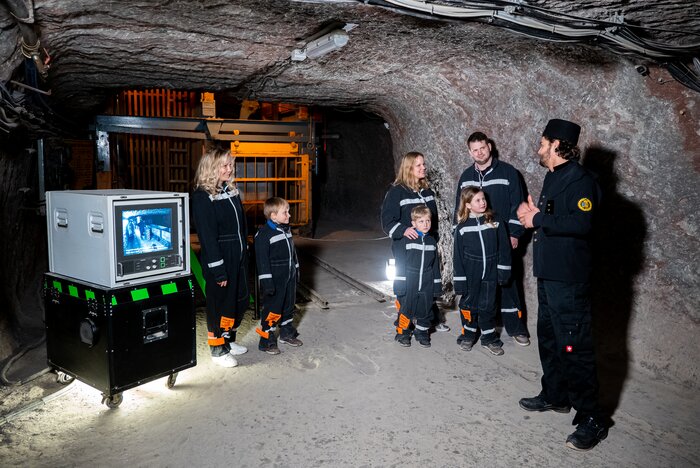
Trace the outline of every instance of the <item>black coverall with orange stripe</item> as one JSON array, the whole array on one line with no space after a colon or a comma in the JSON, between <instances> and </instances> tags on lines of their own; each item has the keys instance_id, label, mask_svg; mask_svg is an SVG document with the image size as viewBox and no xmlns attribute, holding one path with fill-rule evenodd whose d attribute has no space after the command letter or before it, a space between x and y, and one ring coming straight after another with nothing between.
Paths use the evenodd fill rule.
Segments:
<instances>
[{"instance_id":1,"label":"black coverall with orange stripe","mask_svg":"<svg viewBox=\"0 0 700 468\"><path fill-rule=\"evenodd\" d=\"M481 342L485 345L491 343L502 344L496 332L496 297L498 284L506 284L511 278L511 246L503 224L499 222L485 223L483 215L470 214L468 218L457 226L454 235L453 263L454 267L454 280L455 293L461 295L459 304L462 329L458 342L466 341L473 344L479 327L481 329Z\"/></svg>"},{"instance_id":2,"label":"black coverall with orange stripe","mask_svg":"<svg viewBox=\"0 0 700 468\"><path fill-rule=\"evenodd\" d=\"M414 324L416 337L422 336L426 338L434 316L432 306L434 299L442 294L442 287L436 239L429 234L424 234L418 230L419 238L414 240L403 237L394 244L394 253L396 257L396 275L394 281L394 289L399 307L399 316L396 324L397 335L411 334L410 324Z\"/></svg>"},{"instance_id":3,"label":"black coverall with orange stripe","mask_svg":"<svg viewBox=\"0 0 700 468\"><path fill-rule=\"evenodd\" d=\"M269 220L261 227L255 237L255 250L258 279L263 297L262 301L261 326L255 331L261 336L259 346L262 349L276 342L275 332L279 324L280 332L280 338L295 338L299 335L293 324L293 317L296 294L296 286L298 275L298 262L292 236L288 226L281 226Z\"/></svg>"},{"instance_id":4,"label":"black coverall with orange stripe","mask_svg":"<svg viewBox=\"0 0 700 468\"><path fill-rule=\"evenodd\" d=\"M208 342L213 356L220 356L229 352L228 342L235 342L237 329L240 324L249 303L249 295L247 279L247 269L248 261L246 240L247 228L242 204L237 189L225 185L218 194L212 195L201 189L195 191L191 197L193 218L201 247L200 258L204 278L206 282L205 288L207 311ZM226 286L222 287L217 283L227 281Z\"/></svg>"}]
</instances>

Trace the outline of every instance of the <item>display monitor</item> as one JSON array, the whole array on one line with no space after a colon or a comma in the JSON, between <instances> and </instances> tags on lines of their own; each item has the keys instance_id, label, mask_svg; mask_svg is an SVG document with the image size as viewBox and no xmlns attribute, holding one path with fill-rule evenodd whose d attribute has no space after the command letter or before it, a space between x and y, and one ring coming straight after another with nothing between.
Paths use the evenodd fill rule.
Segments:
<instances>
[{"instance_id":1,"label":"display monitor","mask_svg":"<svg viewBox=\"0 0 700 468\"><path fill-rule=\"evenodd\" d=\"M49 236L49 267L52 272L94 283L113 287L162 279L168 276L189 274L189 239L188 194L177 193L125 190L97 190L93 191L73 191L47 192L47 209Z\"/></svg>"},{"instance_id":2,"label":"display monitor","mask_svg":"<svg viewBox=\"0 0 700 468\"><path fill-rule=\"evenodd\" d=\"M172 234L173 228L172 223L175 205L170 207L152 206L136 209L129 207L120 207L116 209L117 222L121 224L120 236L122 240L120 251L122 257L129 257L137 255L168 251L172 249Z\"/></svg>"}]
</instances>

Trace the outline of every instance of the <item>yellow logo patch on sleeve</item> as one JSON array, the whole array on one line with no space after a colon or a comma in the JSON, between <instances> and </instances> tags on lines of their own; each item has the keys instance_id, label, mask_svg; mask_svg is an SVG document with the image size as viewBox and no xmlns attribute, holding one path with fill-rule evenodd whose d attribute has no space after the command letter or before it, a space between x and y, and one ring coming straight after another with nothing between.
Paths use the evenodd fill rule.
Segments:
<instances>
[{"instance_id":1,"label":"yellow logo patch on sleeve","mask_svg":"<svg viewBox=\"0 0 700 468\"><path fill-rule=\"evenodd\" d=\"M578 208L583 211L586 212L590 211L592 208L592 202L587 198L583 198L578 201Z\"/></svg>"}]
</instances>

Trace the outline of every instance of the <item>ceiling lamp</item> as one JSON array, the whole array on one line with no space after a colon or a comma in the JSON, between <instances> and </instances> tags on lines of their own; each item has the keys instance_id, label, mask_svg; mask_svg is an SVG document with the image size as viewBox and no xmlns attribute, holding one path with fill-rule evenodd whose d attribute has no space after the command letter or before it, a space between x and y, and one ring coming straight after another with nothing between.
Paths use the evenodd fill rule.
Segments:
<instances>
[{"instance_id":1,"label":"ceiling lamp","mask_svg":"<svg viewBox=\"0 0 700 468\"><path fill-rule=\"evenodd\" d=\"M308 58L316 59L333 51L341 48L348 43L349 37L346 31L342 29L337 29L307 43L305 49L294 49L290 58L294 61L302 61Z\"/></svg>"}]
</instances>

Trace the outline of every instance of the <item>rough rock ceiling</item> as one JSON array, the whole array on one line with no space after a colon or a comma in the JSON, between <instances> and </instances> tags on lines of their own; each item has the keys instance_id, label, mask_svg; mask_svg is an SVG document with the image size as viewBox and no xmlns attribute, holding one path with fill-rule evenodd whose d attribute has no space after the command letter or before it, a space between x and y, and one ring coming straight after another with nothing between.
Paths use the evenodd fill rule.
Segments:
<instances>
[{"instance_id":1,"label":"rough rock ceiling","mask_svg":"<svg viewBox=\"0 0 700 468\"><path fill-rule=\"evenodd\" d=\"M52 92L45 100L52 106L75 116L98 111L108 95L122 88L157 87L227 91L237 97L255 96L321 104L379 107L392 106L391 102L383 102L383 86L396 84L390 75L400 72L420 74L422 69L447 66L451 63L473 63L474 68L502 69L504 79L516 79L519 65L535 56L553 58L564 68L583 61L604 64L625 59L596 45L560 44L531 38L507 29L480 22L430 18L412 8L418 3L436 8L450 7L492 9L503 12L505 7L524 6L542 14L544 9L593 20L612 20L617 13L630 25L643 25L646 29L633 29L638 34L661 44L682 46L679 53L688 62L700 39L700 3L680 0L577 1L537 0L521 2L482 2L444 1L425 4L408 0L409 8L379 0L364 2L336 1L214 1L192 2L187 0L96 2L85 0L41 0L31 1L5 0L0 6L0 78L5 85L12 78L26 83L28 78L17 76L23 59L20 45L21 34L33 29L41 41L41 60L51 59L47 79L28 83ZM304 45L304 40L333 23L353 23L359 25L350 32L350 42L341 52L313 61L291 62L290 51ZM16 21L25 11L28 23Z\"/></svg>"}]
</instances>

